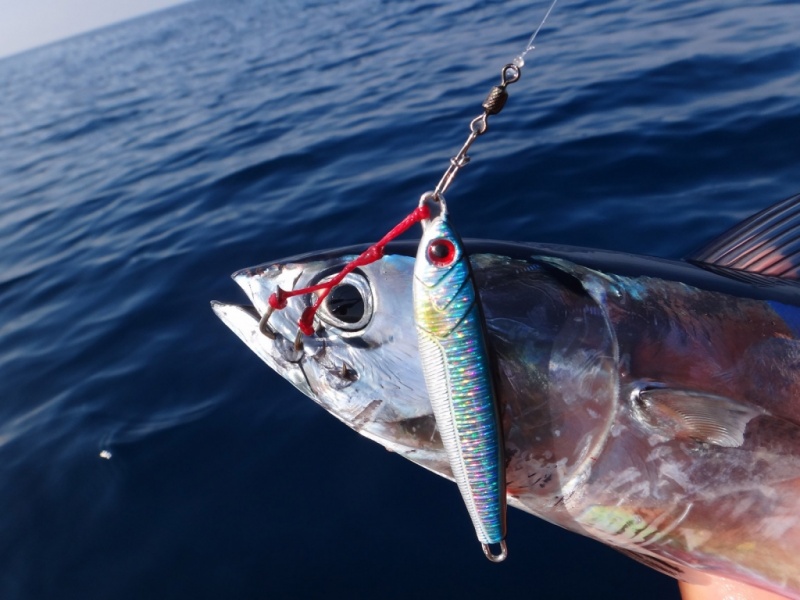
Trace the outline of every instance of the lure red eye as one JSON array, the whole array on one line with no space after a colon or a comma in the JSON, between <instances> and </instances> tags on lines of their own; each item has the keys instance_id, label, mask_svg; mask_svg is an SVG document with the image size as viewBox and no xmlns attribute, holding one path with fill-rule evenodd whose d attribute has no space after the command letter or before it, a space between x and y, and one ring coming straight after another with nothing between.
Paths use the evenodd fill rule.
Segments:
<instances>
[{"instance_id":1,"label":"lure red eye","mask_svg":"<svg viewBox=\"0 0 800 600\"><path fill-rule=\"evenodd\" d=\"M434 265L440 267L450 266L454 261L456 257L456 250L454 244L449 240L441 238L437 238L430 242L427 249L427 255L430 262Z\"/></svg>"}]
</instances>

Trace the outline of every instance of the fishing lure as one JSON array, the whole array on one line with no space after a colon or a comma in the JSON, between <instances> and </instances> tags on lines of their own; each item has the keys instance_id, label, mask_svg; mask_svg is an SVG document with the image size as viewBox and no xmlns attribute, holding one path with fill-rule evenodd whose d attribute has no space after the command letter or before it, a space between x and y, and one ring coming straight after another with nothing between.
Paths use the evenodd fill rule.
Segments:
<instances>
[{"instance_id":1,"label":"fishing lure","mask_svg":"<svg viewBox=\"0 0 800 600\"><path fill-rule=\"evenodd\" d=\"M494 392L481 307L474 287L469 263L459 236L449 223L444 195L458 173L469 161L468 151L476 139L488 131L488 118L501 112L508 98L507 86L519 80L525 55L534 49L533 42L558 0L553 0L548 10L523 51L513 62L502 67L500 85L494 86L482 105L483 112L470 122L470 134L433 191L422 195L418 207L381 239L348 264L335 276L313 286L288 291L278 288L268 299L268 306L259 323L260 332L273 339L275 335L268 322L273 312L285 308L289 297L314 294L317 298L302 312L294 345L298 351L302 346L302 336L315 334L315 315L330 292L353 270L379 260L387 243L419 221L424 227L414 267L414 318L418 336L422 368L436 421L451 468L485 554L493 563L506 559L506 504L503 432ZM438 205L439 215L431 219L431 205Z\"/></svg>"},{"instance_id":2,"label":"fishing lure","mask_svg":"<svg viewBox=\"0 0 800 600\"><path fill-rule=\"evenodd\" d=\"M302 336L315 334L315 315L329 293L354 269L380 259L387 243L418 222L423 224L423 233L415 262L413 292L415 322L418 334L422 368L436 421L452 471L486 557L495 563L506 559L506 504L503 437L498 407L496 403L480 305L473 283L469 262L459 236L450 224L443 195L457 174L469 161L468 151L474 141L488 130L488 117L502 111L508 96L506 87L520 79L521 56L518 64L508 64L501 70L501 84L493 87L483 104L483 112L470 123L470 134L433 191L423 195L417 208L380 240L350 262L335 276L313 286L292 290L277 289L268 299L268 308L260 320L259 329L270 338L275 335L268 322L272 313L285 307L290 297L312 294L317 297L303 312L299 320L295 346L298 351L302 346ZM439 215L431 219L431 206L438 206ZM496 553L492 546L500 546Z\"/></svg>"},{"instance_id":3,"label":"fishing lure","mask_svg":"<svg viewBox=\"0 0 800 600\"><path fill-rule=\"evenodd\" d=\"M414 314L423 374L436 421L454 478L467 508L486 557L493 562L502 562L507 556L505 470L503 432L494 390L484 328L484 320L469 263L460 238L449 222L444 195L460 169L469 163L468 150L476 139L488 130L488 118L501 112L508 98L507 86L519 80L525 55L534 49L533 42L558 0L553 0L522 54L501 70L501 85L493 87L482 106L484 112L470 122L470 134L433 191L422 196L418 210L430 203L439 203L440 213L435 219L422 221L424 229L415 260L413 282ZM493 545L499 545L499 552L493 553Z\"/></svg>"},{"instance_id":4,"label":"fishing lure","mask_svg":"<svg viewBox=\"0 0 800 600\"><path fill-rule=\"evenodd\" d=\"M445 206L442 198L440 214L426 224L415 261L413 282L414 318L417 330L422 369L436 421L454 477L471 518L485 555L494 563L506 559L506 499L502 431L483 328L483 316L472 278L469 262L459 236L449 223ZM499 545L499 553L493 553L492 545Z\"/></svg>"}]
</instances>

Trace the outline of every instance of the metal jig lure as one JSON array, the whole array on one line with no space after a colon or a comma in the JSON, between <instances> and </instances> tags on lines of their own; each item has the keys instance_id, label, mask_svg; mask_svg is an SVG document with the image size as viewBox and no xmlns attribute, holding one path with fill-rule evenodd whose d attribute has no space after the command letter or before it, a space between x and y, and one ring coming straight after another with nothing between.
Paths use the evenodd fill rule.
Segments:
<instances>
[{"instance_id":1,"label":"metal jig lure","mask_svg":"<svg viewBox=\"0 0 800 600\"><path fill-rule=\"evenodd\" d=\"M380 259L387 243L418 222L423 223L423 232L415 262L413 290L415 322L418 334L422 368L436 421L452 471L486 556L492 562L501 562L507 557L505 472L503 431L494 391L482 311L473 282L469 261L460 238L449 222L444 196L457 174L469 161L468 151L475 140L488 130L488 118L501 112L508 98L507 86L519 80L525 55L534 48L533 41L558 0L554 0L520 56L502 68L500 85L494 86L482 105L483 112L470 122L470 134L433 191L423 195L417 208L380 240L348 264L334 277L315 286L287 291L279 288L269 298L269 306L260 320L259 330L270 338L276 336L268 322L273 311L284 309L290 297L316 293L315 301L304 310L299 320L295 344L298 349L302 346L302 336L315 334L315 314L331 290L356 268ZM438 204L439 214L431 219L431 207ZM496 554L492 546L500 546Z\"/></svg>"},{"instance_id":2,"label":"metal jig lure","mask_svg":"<svg viewBox=\"0 0 800 600\"><path fill-rule=\"evenodd\" d=\"M458 235L449 223L444 200L439 198L441 213L426 224L415 261L413 285L414 317L418 335L421 364L435 418L452 471L486 556L494 563L506 559L506 510L504 448L499 410L496 403L485 337L482 312L474 286L468 258ZM431 194L422 197L421 205L435 197ZM492 552L492 545L499 545L499 553Z\"/></svg>"},{"instance_id":3,"label":"metal jig lure","mask_svg":"<svg viewBox=\"0 0 800 600\"><path fill-rule=\"evenodd\" d=\"M452 471L486 557L493 562L501 562L507 557L504 443L500 411L495 397L482 311L473 282L470 266L460 238L449 222L444 196L457 174L469 161L468 150L476 139L488 130L488 117L501 112L508 98L507 86L519 80L525 55L534 48L533 42L557 2L553 1L521 55L502 68L500 85L493 87L482 105L484 112L470 122L470 134L433 191L422 196L419 208L438 202L440 210L438 217L423 221L423 233L415 260L413 286L415 323L417 328L422 369L436 421ZM499 545L499 553L493 553L492 545Z\"/></svg>"}]
</instances>

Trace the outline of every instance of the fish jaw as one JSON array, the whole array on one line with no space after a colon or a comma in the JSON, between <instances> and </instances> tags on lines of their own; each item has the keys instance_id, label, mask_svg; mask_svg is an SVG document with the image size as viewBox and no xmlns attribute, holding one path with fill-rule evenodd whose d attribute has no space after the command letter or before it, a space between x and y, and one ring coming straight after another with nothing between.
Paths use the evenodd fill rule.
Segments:
<instances>
[{"instance_id":1,"label":"fish jaw","mask_svg":"<svg viewBox=\"0 0 800 600\"><path fill-rule=\"evenodd\" d=\"M270 339L259 330L259 323L260 317L253 308L214 301L211 306L217 316L260 358L271 368L282 376L304 394L313 398L313 392L302 370L297 362L289 360L287 351L289 347L285 338ZM279 346L287 346L281 350Z\"/></svg>"},{"instance_id":2,"label":"fish jaw","mask_svg":"<svg viewBox=\"0 0 800 600\"><path fill-rule=\"evenodd\" d=\"M316 284L340 271L355 255L338 255L334 257L302 257L249 268L234 273L233 278L246 294L253 306L241 306L219 302L212 302L213 311L243 342L273 370L338 419L362 435L430 470L447 477L451 475L427 394L419 361L416 331L403 326L398 314L410 309L412 258L398 255L388 256L349 275L342 284L353 284L371 296L365 299L365 309L371 312L362 328L349 331L332 323L333 317L324 304L317 316L315 335L302 337L302 348L296 350L294 342L301 313L314 299L311 294L289 299L286 309L273 312L267 324L275 334L274 340L260 331L259 321L268 308L270 295L280 288L287 291ZM359 284L378 277L383 285L374 288Z\"/></svg>"}]
</instances>

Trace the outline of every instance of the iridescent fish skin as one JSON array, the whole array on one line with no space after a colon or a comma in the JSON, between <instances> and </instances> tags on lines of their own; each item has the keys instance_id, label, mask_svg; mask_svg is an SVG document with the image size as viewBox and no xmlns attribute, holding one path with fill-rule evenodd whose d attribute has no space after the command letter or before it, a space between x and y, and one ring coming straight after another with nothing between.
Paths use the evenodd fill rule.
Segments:
<instances>
[{"instance_id":1,"label":"iridescent fish skin","mask_svg":"<svg viewBox=\"0 0 800 600\"><path fill-rule=\"evenodd\" d=\"M496 397L501 407L508 503L570 530L595 538L679 579L701 583L704 573L736 579L789 597L800 598L800 286L799 282L716 264L669 261L608 252L539 245L467 242L465 246L486 322L486 342L494 360ZM275 316L276 341L258 333L258 320L275 285L299 288L339 270L356 251L329 252L238 273L235 277L255 306L253 310L217 303L215 311L268 364L349 426L397 453L444 477L453 477L437 428L420 364L411 302L415 246L388 248L386 257L353 275L363 295L363 315L349 314L350 329L330 305L320 312L320 330L301 353L291 349L302 302ZM758 253L760 264L779 264L793 255L800 238L785 231L800 222L800 197L750 222L744 239L727 239L712 247L715 255L728 257L740 246ZM766 237L777 228L783 236L773 241Z\"/></svg>"},{"instance_id":2,"label":"iridescent fish skin","mask_svg":"<svg viewBox=\"0 0 800 600\"><path fill-rule=\"evenodd\" d=\"M418 334L421 365L437 425L453 474L484 550L492 560L502 560L505 556L504 548L497 556L486 546L502 542L505 536L505 515L506 509L501 430L494 394L491 369L483 329L481 309L473 286L469 264L460 239L444 215L440 215L425 227L415 262L413 291L414 303L414 319Z\"/></svg>"}]
</instances>

